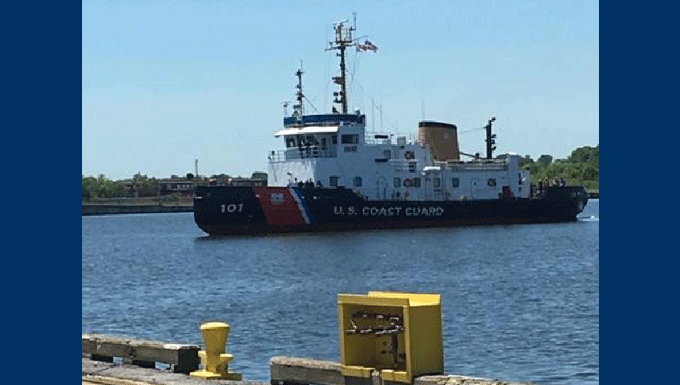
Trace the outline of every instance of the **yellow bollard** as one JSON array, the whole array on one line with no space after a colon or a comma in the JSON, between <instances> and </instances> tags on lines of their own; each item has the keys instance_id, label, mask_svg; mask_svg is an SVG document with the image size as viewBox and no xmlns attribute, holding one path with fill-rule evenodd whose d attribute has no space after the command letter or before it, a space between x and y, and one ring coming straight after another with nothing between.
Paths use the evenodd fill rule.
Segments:
<instances>
[{"instance_id":1,"label":"yellow bollard","mask_svg":"<svg viewBox=\"0 0 680 385\"><path fill-rule=\"evenodd\" d=\"M233 359L233 355L226 353L226 348L230 326L222 322L211 322L203 324L200 328L204 339L205 349L198 352L203 365L203 369L198 371L190 372L191 376L207 379L222 379L239 381L243 379L241 373L230 373L228 370L228 363Z\"/></svg>"}]
</instances>

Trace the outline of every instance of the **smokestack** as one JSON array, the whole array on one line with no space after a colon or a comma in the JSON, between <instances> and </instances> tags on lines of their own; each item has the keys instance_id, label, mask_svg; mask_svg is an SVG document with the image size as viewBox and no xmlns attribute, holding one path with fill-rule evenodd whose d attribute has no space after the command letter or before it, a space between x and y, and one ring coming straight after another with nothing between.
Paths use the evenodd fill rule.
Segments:
<instances>
[{"instance_id":1,"label":"smokestack","mask_svg":"<svg viewBox=\"0 0 680 385\"><path fill-rule=\"evenodd\" d=\"M452 124L430 121L419 121L418 138L420 144L427 145L431 148L433 157L435 161L460 160L459 147L457 137L457 127Z\"/></svg>"}]
</instances>

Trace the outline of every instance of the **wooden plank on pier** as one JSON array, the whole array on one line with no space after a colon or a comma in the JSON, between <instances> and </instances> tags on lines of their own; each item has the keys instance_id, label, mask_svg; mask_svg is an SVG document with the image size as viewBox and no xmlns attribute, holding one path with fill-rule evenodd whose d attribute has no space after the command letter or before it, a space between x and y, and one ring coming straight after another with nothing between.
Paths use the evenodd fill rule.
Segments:
<instances>
[{"instance_id":1,"label":"wooden plank on pier","mask_svg":"<svg viewBox=\"0 0 680 385\"><path fill-rule=\"evenodd\" d=\"M287 357L273 357L270 362L271 366L271 385L346 385L350 383L341 375L341 364L336 362ZM413 385L528 385L528 382L511 382L492 379L453 375L427 375L414 378ZM384 385L394 385L399 383L381 380L379 371L374 370L370 380L361 383Z\"/></svg>"},{"instance_id":2,"label":"wooden plank on pier","mask_svg":"<svg viewBox=\"0 0 680 385\"><path fill-rule=\"evenodd\" d=\"M204 379L192 377L188 375L165 370L144 368L132 365L108 363L95 361L84 358L82 360L82 384L85 385L270 385L268 381L247 381L213 380L207 381Z\"/></svg>"},{"instance_id":3,"label":"wooden plank on pier","mask_svg":"<svg viewBox=\"0 0 680 385\"><path fill-rule=\"evenodd\" d=\"M198 355L198 345L173 344L156 341L124 338L98 334L82 334L82 354L91 355L93 359L106 359L110 357L121 357L126 362L138 363L142 366L152 367L151 363L159 362L171 365L175 373L187 373L197 370L200 362Z\"/></svg>"},{"instance_id":4,"label":"wooden plank on pier","mask_svg":"<svg viewBox=\"0 0 680 385\"><path fill-rule=\"evenodd\" d=\"M286 357L278 356L270 359L271 373L271 381L273 385L293 385L308 384L331 385L345 385L345 380L340 371L340 364L336 362L316 360L301 358Z\"/></svg>"},{"instance_id":5,"label":"wooden plank on pier","mask_svg":"<svg viewBox=\"0 0 680 385\"><path fill-rule=\"evenodd\" d=\"M414 378L413 385L528 385L531 383L525 382L511 382L494 379L481 378L455 375L431 375L429 376L422 376Z\"/></svg>"}]
</instances>

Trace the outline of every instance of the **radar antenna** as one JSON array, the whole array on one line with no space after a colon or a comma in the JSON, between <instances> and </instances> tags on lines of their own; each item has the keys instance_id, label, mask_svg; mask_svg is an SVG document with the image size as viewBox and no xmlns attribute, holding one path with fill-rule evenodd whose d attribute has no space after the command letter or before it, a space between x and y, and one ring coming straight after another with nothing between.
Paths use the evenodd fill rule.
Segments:
<instances>
[{"instance_id":1,"label":"radar antenna","mask_svg":"<svg viewBox=\"0 0 680 385\"><path fill-rule=\"evenodd\" d=\"M357 42L352 35L356 28L356 12L353 12L354 25L349 27L344 26L349 20L343 20L333 24L335 35L335 40L329 43L327 50L338 50L337 54L340 58L340 76L336 76L332 78L333 82L340 86L340 91L333 92L334 99L333 103L340 105L342 114L348 114L348 106L346 79L346 73L345 52L347 47L356 46L358 52L369 50L376 52L378 48L367 40L362 44ZM339 111L333 106L333 113L339 113Z\"/></svg>"},{"instance_id":2,"label":"radar antenna","mask_svg":"<svg viewBox=\"0 0 680 385\"><path fill-rule=\"evenodd\" d=\"M293 116L300 118L304 116L304 112L303 101L304 95L302 91L302 76L303 72L302 67L296 71L295 75L298 77L298 83L296 86L297 90L296 94L297 104L293 104Z\"/></svg>"},{"instance_id":3,"label":"radar antenna","mask_svg":"<svg viewBox=\"0 0 680 385\"><path fill-rule=\"evenodd\" d=\"M332 78L334 83L340 85L340 91L332 93L335 97L333 103L340 105L342 114L347 114L348 110L347 105L346 80L346 75L345 52L346 48L355 45L355 42L352 37L352 34L355 29L354 27L345 27L346 20L334 23L333 27L335 32L335 40L329 43L329 47L325 50L338 50L337 54L340 58L340 76L336 76ZM334 106L333 108L333 112L337 112Z\"/></svg>"}]
</instances>

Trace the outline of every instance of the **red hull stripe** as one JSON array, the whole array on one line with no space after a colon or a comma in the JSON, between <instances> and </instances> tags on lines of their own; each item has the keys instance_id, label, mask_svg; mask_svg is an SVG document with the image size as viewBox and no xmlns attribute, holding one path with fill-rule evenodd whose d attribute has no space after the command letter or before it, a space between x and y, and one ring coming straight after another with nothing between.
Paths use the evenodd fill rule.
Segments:
<instances>
[{"instance_id":1,"label":"red hull stripe","mask_svg":"<svg viewBox=\"0 0 680 385\"><path fill-rule=\"evenodd\" d=\"M304 225L307 223L295 198L291 193L290 189L285 187L253 187L253 190L262 208L268 225Z\"/></svg>"}]
</instances>

